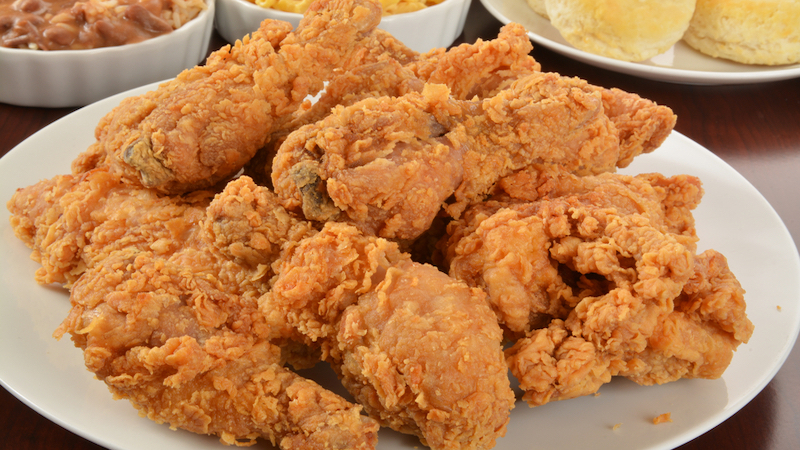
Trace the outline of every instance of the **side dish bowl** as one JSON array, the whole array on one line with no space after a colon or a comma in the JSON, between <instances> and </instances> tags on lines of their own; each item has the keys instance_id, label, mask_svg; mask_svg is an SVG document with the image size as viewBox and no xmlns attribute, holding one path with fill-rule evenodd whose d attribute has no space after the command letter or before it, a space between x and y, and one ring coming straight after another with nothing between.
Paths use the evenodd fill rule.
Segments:
<instances>
[{"instance_id":1,"label":"side dish bowl","mask_svg":"<svg viewBox=\"0 0 800 450\"><path fill-rule=\"evenodd\" d=\"M170 33L134 44L83 50L66 50L48 51L16 49L0 47L0 102L21 106L44 107L66 107L83 106L123 91L154 82L174 77L183 70L195 66L205 59L212 33L216 9L215 0L207 0L207 9L181 27Z\"/></svg>"},{"instance_id":2,"label":"side dish bowl","mask_svg":"<svg viewBox=\"0 0 800 450\"><path fill-rule=\"evenodd\" d=\"M434 48L449 47L462 33L471 0L445 0L441 3L413 12L384 16L379 27L389 32L410 48L419 52L426 52ZM286 21L296 27L302 17L301 13L291 13L259 6L246 0L218 0L217 4L216 27L222 37L231 43L256 30L264 19L273 19Z\"/></svg>"}]
</instances>

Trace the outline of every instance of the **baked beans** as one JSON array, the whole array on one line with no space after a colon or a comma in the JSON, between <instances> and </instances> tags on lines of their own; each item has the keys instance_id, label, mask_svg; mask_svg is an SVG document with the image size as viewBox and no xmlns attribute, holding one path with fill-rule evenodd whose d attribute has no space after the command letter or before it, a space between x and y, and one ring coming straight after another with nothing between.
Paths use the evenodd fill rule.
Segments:
<instances>
[{"instance_id":1,"label":"baked beans","mask_svg":"<svg viewBox=\"0 0 800 450\"><path fill-rule=\"evenodd\" d=\"M90 0L86 1L66 0L0 0L0 45L11 48L43 50L72 50L116 46L138 42L168 33L195 17L206 6L202 0Z\"/></svg>"}]
</instances>

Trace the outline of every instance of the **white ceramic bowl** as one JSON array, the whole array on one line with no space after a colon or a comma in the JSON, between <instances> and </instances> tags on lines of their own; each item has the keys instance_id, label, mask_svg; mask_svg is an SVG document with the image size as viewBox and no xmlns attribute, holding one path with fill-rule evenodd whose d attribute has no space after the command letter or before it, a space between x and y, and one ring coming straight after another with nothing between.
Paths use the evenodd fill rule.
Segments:
<instances>
[{"instance_id":1,"label":"white ceramic bowl","mask_svg":"<svg viewBox=\"0 0 800 450\"><path fill-rule=\"evenodd\" d=\"M122 46L83 50L33 51L0 47L0 102L23 106L48 107L64 107L83 106L117 93L146 84L174 77L184 69L193 67L205 59L213 29L215 10L215 0L207 0L208 8L192 20L171 33L137 43Z\"/></svg>"},{"instance_id":2,"label":"white ceramic bowl","mask_svg":"<svg viewBox=\"0 0 800 450\"><path fill-rule=\"evenodd\" d=\"M382 17L379 27L389 32L411 49L423 53L435 48L449 47L462 32L471 0L445 0L441 3L418 11ZM232 43L257 29L262 21L268 18L286 21L296 27L302 17L300 13L290 13L258 6L246 0L217 0L216 27L222 37Z\"/></svg>"}]
</instances>

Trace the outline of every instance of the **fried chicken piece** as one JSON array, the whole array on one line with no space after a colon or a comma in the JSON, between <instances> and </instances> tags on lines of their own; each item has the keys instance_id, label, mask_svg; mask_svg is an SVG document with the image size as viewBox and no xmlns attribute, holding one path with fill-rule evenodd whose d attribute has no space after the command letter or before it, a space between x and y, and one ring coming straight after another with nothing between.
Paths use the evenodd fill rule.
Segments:
<instances>
[{"instance_id":1,"label":"fried chicken piece","mask_svg":"<svg viewBox=\"0 0 800 450\"><path fill-rule=\"evenodd\" d=\"M422 55L415 61L405 66L420 79L428 83L448 85L453 97L460 100L469 100L494 96L510 82L541 70L541 65L529 55L533 48L524 26L514 23L510 23L502 27L496 39L485 41L479 39L473 44L464 44L448 49L441 48L432 50Z\"/></svg>"},{"instance_id":2,"label":"fried chicken piece","mask_svg":"<svg viewBox=\"0 0 800 450\"><path fill-rule=\"evenodd\" d=\"M208 243L216 252L237 264L262 272L280 257L282 246L290 242L296 242L317 232L310 223L294 216L281 207L275 194L266 188L256 185L249 177L241 177L230 182L206 209L206 218L203 224L204 237ZM270 271L264 275L271 275Z\"/></svg>"},{"instance_id":3,"label":"fried chicken piece","mask_svg":"<svg viewBox=\"0 0 800 450\"><path fill-rule=\"evenodd\" d=\"M471 100L475 97L488 98L496 95L515 81L541 70L541 65L529 55L532 48L527 32L521 25L511 23L504 26L495 40L484 42L480 40L473 44L464 44L448 50L436 49L422 55L415 61L406 66L420 79L428 83L446 84L454 98L462 100ZM621 156L617 164L619 168L627 166L636 155L649 152L656 148L664 141L675 125L676 117L671 110L639 96L614 88L610 89L588 85L601 93L605 113L615 125L620 136Z\"/></svg>"},{"instance_id":4,"label":"fried chicken piece","mask_svg":"<svg viewBox=\"0 0 800 450\"><path fill-rule=\"evenodd\" d=\"M272 290L259 300L269 323L290 324L290 331L321 347L324 358L331 362L346 387L374 418L396 430L419 436L423 443L435 449L487 449L493 447L497 438L503 435L514 402L501 349L502 333L481 292L451 278L431 266L415 263L392 242L364 235L350 225L330 222L316 235L300 242L281 258Z\"/></svg>"},{"instance_id":5,"label":"fried chicken piece","mask_svg":"<svg viewBox=\"0 0 800 450\"><path fill-rule=\"evenodd\" d=\"M137 409L156 422L202 434L215 434L226 444L250 445L260 436L283 448L375 448L378 423L359 413L362 409L283 367L293 356L280 340L267 340L274 334L259 311L258 298L269 290L270 268L286 239L312 232L307 224L288 215L268 192L255 186L246 178L231 183L206 209L206 216L183 235L177 252L158 254L132 246L111 250L75 282L70 295L72 309L55 334L58 338L69 332L77 346L83 349L86 366L118 396L129 399ZM259 214L240 215L244 210Z\"/></svg>"},{"instance_id":6,"label":"fried chicken piece","mask_svg":"<svg viewBox=\"0 0 800 450\"><path fill-rule=\"evenodd\" d=\"M501 323L513 333L523 333L547 324L553 318L565 319L584 297L599 295L622 285L615 270L621 270L630 279L642 278L648 261L633 263L636 253L631 249L614 248L621 243L619 236L606 245L613 226L623 227L621 233L639 232L641 240L658 238L671 251L694 252L697 239L692 219L672 223L673 208L691 217L691 211L700 201L702 190L697 178L682 176L669 178L658 176L663 186L654 187L644 175L636 177L613 174L585 177L561 173L562 179L549 179L541 185L538 201L521 203L494 201L478 205L468 211L462 219L448 224L448 241L443 246L450 275L486 291ZM657 252L659 247L654 243L649 252ZM625 270L612 268L624 262Z\"/></svg>"},{"instance_id":7,"label":"fried chicken piece","mask_svg":"<svg viewBox=\"0 0 800 450\"><path fill-rule=\"evenodd\" d=\"M495 199L471 208L462 219L450 223L445 250L450 275L485 290L498 318L516 343L506 351L509 366L525 392L524 399L533 406L592 393L618 374L642 383L666 382L685 376L717 377L725 369L737 344L748 340L752 327L745 314L741 289L720 255L710 251L695 256L697 238L691 213L699 202L703 191L695 177L652 174L626 176L614 174L580 177L547 166L535 170L529 169L499 183ZM707 303L703 314L685 314L700 308ZM525 194L526 200L514 199L514 193Z\"/></svg>"},{"instance_id":8,"label":"fried chicken piece","mask_svg":"<svg viewBox=\"0 0 800 450\"><path fill-rule=\"evenodd\" d=\"M219 50L209 57L207 64L183 72L177 78L142 96L127 99L99 123L97 144L72 165L75 173L104 163L110 164L127 178L166 193L179 193L211 186L234 175L265 143L272 130L301 105L306 98L322 89L324 81L356 52L380 20L380 6L372 0L319 0L310 6L296 30L291 32L287 23L268 20L251 36Z\"/></svg>"},{"instance_id":9,"label":"fried chicken piece","mask_svg":"<svg viewBox=\"0 0 800 450\"><path fill-rule=\"evenodd\" d=\"M470 100L474 97L485 98L494 96L517 80L541 70L541 65L529 55L532 48L526 29L517 24L511 23L504 26L495 40L484 42L479 40L474 44L464 44L448 50L436 49L422 56L416 61L406 66L419 78L429 83L440 83L450 87L452 97L463 100ZM618 129L622 156L618 162L618 167L626 167L636 155L649 152L656 148L664 141L675 125L676 117L671 110L639 96L614 88L610 89L589 85L601 93L605 112Z\"/></svg>"},{"instance_id":10,"label":"fried chicken piece","mask_svg":"<svg viewBox=\"0 0 800 450\"><path fill-rule=\"evenodd\" d=\"M589 292L581 296L564 321L553 321L545 332L539 329L531 331L530 336L519 340L507 353L511 370L520 381L520 387L527 392L524 398L532 405L593 393L633 357L644 350L657 325L672 311L674 301L692 274L694 256L672 236L658 231L641 216L633 215L621 216L613 212L574 208L568 208L557 213L556 217L573 216L575 224L566 223L556 224L547 216L540 225L543 234L557 228L561 231L552 237L553 243L549 249L554 261L595 282L582 287ZM532 348L539 351L542 339L553 347L550 360L539 355L530 355L529 342L537 342ZM578 228L573 235L568 228ZM550 383L546 384L540 378L546 378Z\"/></svg>"},{"instance_id":11,"label":"fried chicken piece","mask_svg":"<svg viewBox=\"0 0 800 450\"><path fill-rule=\"evenodd\" d=\"M391 237L410 237L428 227L444 201L462 183L462 161L464 149L443 137L445 131L428 112L409 101L407 95L396 102L386 102L381 99L367 99L348 108L337 108L336 112L318 124L304 127L290 135L280 149L273 163L273 185L286 208L297 212L301 207L306 219L319 221L336 220L351 220L367 233ZM351 198L349 202L341 202L345 198Z\"/></svg>"},{"instance_id":12,"label":"fried chicken piece","mask_svg":"<svg viewBox=\"0 0 800 450\"><path fill-rule=\"evenodd\" d=\"M131 186L124 183L117 174L109 173L104 167L77 175L61 175L18 190L7 203L11 216L10 221L17 237L33 250L31 257L43 266L36 271L36 281L42 284L60 283L69 288L86 269L115 249L133 247L161 254L171 253L177 250L193 228L193 224L201 219L213 193L208 191L198 191L182 197L164 197L151 190Z\"/></svg>"},{"instance_id":13,"label":"fried chicken piece","mask_svg":"<svg viewBox=\"0 0 800 450\"><path fill-rule=\"evenodd\" d=\"M291 24L268 20L256 31L232 46L226 46L212 53L203 64L182 72L174 79L145 94L125 98L120 104L101 119L95 130L96 141L72 163L72 173L77 174L97 167L110 166L134 184L154 186L174 180L173 166L177 164L191 164L184 168L174 166L174 170L205 171L207 175L213 174L217 167L226 171L230 169L224 158L234 158L233 152L247 153L250 146L257 146L263 143L262 130L271 120L269 98L255 86L255 71L269 69L269 58L282 60L275 51L291 31ZM182 133L186 134L186 142L176 142ZM284 92L277 91L276 102ZM206 153L202 145L212 146ZM226 114L237 120L225 119ZM177 161L165 160L169 156Z\"/></svg>"},{"instance_id":14,"label":"fried chicken piece","mask_svg":"<svg viewBox=\"0 0 800 450\"><path fill-rule=\"evenodd\" d=\"M261 338L268 333L258 311L255 297L241 291L247 280L232 273L218 272L217 262L207 253L190 248L171 258L158 258L150 253L125 250L114 252L76 282L71 295L72 311L55 336L70 332L77 345L83 349L86 365L116 396L130 400L135 407L154 421L197 433L218 435L225 444L253 444L257 437L264 437L282 448L374 448L378 424L360 413L361 408L284 368L281 348Z\"/></svg>"},{"instance_id":15,"label":"fried chicken piece","mask_svg":"<svg viewBox=\"0 0 800 450\"><path fill-rule=\"evenodd\" d=\"M618 368L646 348L647 338L653 334L656 326L672 311L674 301L691 275L693 268L693 254L670 235L658 231L639 215L622 216L605 213L572 212L581 216L578 227L597 226L594 230L570 236L563 234L550 250L556 261L589 278L598 276L601 281L592 286L594 291L581 298L563 322L568 335L564 340L567 350L566 362L558 375L558 382L543 390L538 385L534 388L525 381L529 366L525 372L516 371L520 366L514 356L519 348L525 346L526 339L520 340L507 352L511 369L520 380L520 387L526 391L525 399L532 404L541 404L550 400L564 399L595 392L601 382L607 382ZM581 360L587 348L591 347L594 359ZM543 367L533 367L537 374ZM590 368L591 377L584 373Z\"/></svg>"},{"instance_id":16,"label":"fried chicken piece","mask_svg":"<svg viewBox=\"0 0 800 450\"><path fill-rule=\"evenodd\" d=\"M509 366L525 391L523 398L533 407L550 401L567 399L592 393L614 376L624 376L642 385L661 384L683 378L719 378L728 366L736 349L740 344L748 342L753 330L753 325L746 316L743 290L729 269L722 255L712 249L694 257L694 272L679 295L671 300L675 308L667 308L654 323L651 319L644 323L628 313L614 321L623 323L628 333L619 333L619 328L602 333L617 339L634 339L636 346L618 354L593 342L593 337L582 334L577 323L583 320L602 321L608 311L585 312L598 307L590 302L581 314L572 315L565 321L558 319L551 322L548 328L535 330L506 350ZM630 302L623 300L616 309L624 312Z\"/></svg>"},{"instance_id":17,"label":"fried chicken piece","mask_svg":"<svg viewBox=\"0 0 800 450\"><path fill-rule=\"evenodd\" d=\"M441 48L410 58L385 57L377 62L356 67L333 78L317 101L292 122L288 129L293 130L301 126L322 120L335 106L348 106L366 98L388 97L398 97L411 92L421 92L425 83L443 84L449 87L451 96L460 100L468 100L477 96L484 97L496 94L490 87L540 70L540 65L529 55L532 45L523 27L513 23L504 26L496 39L489 41L478 40L475 44L463 44L450 49Z\"/></svg>"},{"instance_id":18,"label":"fried chicken piece","mask_svg":"<svg viewBox=\"0 0 800 450\"><path fill-rule=\"evenodd\" d=\"M435 449L450 448L492 448L508 420L508 413L515 403L506 374L507 368L497 356L497 348L502 336L489 309L483 302L483 295L452 279L431 266L410 263L405 266L390 268L381 284L373 291L361 297L357 305L346 310L341 325L338 341L343 354L343 361L339 369L348 388L372 414L394 429L420 436L425 444Z\"/></svg>"},{"instance_id":19,"label":"fried chicken piece","mask_svg":"<svg viewBox=\"0 0 800 450\"><path fill-rule=\"evenodd\" d=\"M453 100L445 86L427 84L421 93L412 92L401 97L367 98L348 107L337 107L330 116L315 124L302 127L288 136L279 149L272 166L272 182L286 209L303 212L307 219L318 221L343 220L354 224L367 233L389 238L413 239L427 229L442 207L453 217L458 217L469 204L481 201L500 178L534 163L550 163L562 165L579 174L613 171L622 156L617 128L605 113L600 91L577 79L544 73L534 73L517 81L494 97L474 102ZM660 122L664 127L671 128L670 122Z\"/></svg>"},{"instance_id":20,"label":"fried chicken piece","mask_svg":"<svg viewBox=\"0 0 800 450\"><path fill-rule=\"evenodd\" d=\"M413 92L421 92L425 82L443 84L449 87L454 98L464 100L493 95L505 84L523 76L540 70L540 66L529 54L532 47L524 28L516 24L508 24L502 28L497 38L487 42L480 40L473 44L463 44L450 49L436 49L421 55L409 51L398 51L388 44L384 53L363 58L365 63L334 77L314 103L300 108L294 118L271 136L267 145L258 152L245 169L245 173L257 180L262 184L271 186L271 176L272 159L288 134L301 126L317 122L329 115L334 107L351 105L366 98L397 97Z\"/></svg>"},{"instance_id":21,"label":"fried chicken piece","mask_svg":"<svg viewBox=\"0 0 800 450\"><path fill-rule=\"evenodd\" d=\"M681 378L719 378L730 363L734 352L739 345L748 341L752 334L754 327L746 315L745 292L730 269L724 256L713 250L706 250L695 258L694 273L674 302L674 310L661 322L649 338L646 350L636 356L636 364L627 364L634 369L619 373L642 385L661 384Z\"/></svg>"}]
</instances>

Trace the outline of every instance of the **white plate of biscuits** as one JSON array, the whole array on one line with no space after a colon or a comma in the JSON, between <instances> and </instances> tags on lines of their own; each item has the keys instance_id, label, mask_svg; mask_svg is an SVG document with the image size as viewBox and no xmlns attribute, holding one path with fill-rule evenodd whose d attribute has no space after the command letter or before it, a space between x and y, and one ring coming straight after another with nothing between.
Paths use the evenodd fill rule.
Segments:
<instances>
[{"instance_id":1,"label":"white plate of biscuits","mask_svg":"<svg viewBox=\"0 0 800 450\"><path fill-rule=\"evenodd\" d=\"M747 64L711 56L692 47L682 38L661 53L644 60L636 62L623 60L579 50L565 39L557 28L548 19L534 11L526 0L481 0L481 2L492 15L504 24L515 22L524 26L534 43L579 61L601 68L653 80L690 84L704 84L715 85L756 83L782 80L800 77L800 63L772 65L758 64Z\"/></svg>"}]
</instances>

